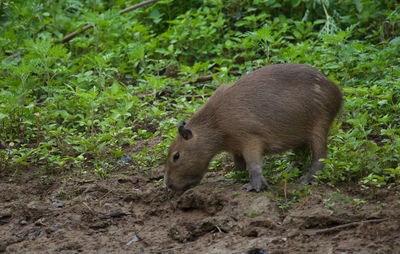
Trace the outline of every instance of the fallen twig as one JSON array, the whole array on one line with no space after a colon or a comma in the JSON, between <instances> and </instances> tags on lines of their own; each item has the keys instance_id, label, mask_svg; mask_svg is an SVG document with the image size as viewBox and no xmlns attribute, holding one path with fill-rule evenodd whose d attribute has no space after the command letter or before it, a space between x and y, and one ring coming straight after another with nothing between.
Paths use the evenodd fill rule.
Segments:
<instances>
[{"instance_id":1,"label":"fallen twig","mask_svg":"<svg viewBox=\"0 0 400 254\"><path fill-rule=\"evenodd\" d=\"M386 218L384 219L376 219L366 220L348 223L332 227L316 230L310 232L306 232L305 234L310 235L320 234L333 233L342 230L354 227L367 223L377 223L389 220Z\"/></svg>"},{"instance_id":2,"label":"fallen twig","mask_svg":"<svg viewBox=\"0 0 400 254\"><path fill-rule=\"evenodd\" d=\"M159 1L160 0L147 0L132 6L124 9L119 12L119 14L123 14L138 8L142 6L147 5L151 3Z\"/></svg>"},{"instance_id":3,"label":"fallen twig","mask_svg":"<svg viewBox=\"0 0 400 254\"><path fill-rule=\"evenodd\" d=\"M178 97L195 98L201 98L209 96L210 95L204 94L205 95L197 94L192 94L188 95L181 95ZM142 93L135 96L140 99L147 97L155 96L155 94L153 93Z\"/></svg>"},{"instance_id":4,"label":"fallen twig","mask_svg":"<svg viewBox=\"0 0 400 254\"><path fill-rule=\"evenodd\" d=\"M82 28L67 35L62 39L60 40L54 41L55 44L60 43L64 43L69 41L78 35L92 28L94 28L94 25L92 24L88 24ZM160 0L147 0L132 6L124 9L120 11L119 12L120 15L149 4L159 1ZM7 57L6 60L12 59L18 57L22 55L22 53L21 52L17 52Z\"/></svg>"},{"instance_id":5,"label":"fallen twig","mask_svg":"<svg viewBox=\"0 0 400 254\"><path fill-rule=\"evenodd\" d=\"M194 81L186 81L181 84L182 85L186 85L196 83L200 83L210 81L213 79L213 75L216 75L221 73L219 72L215 73L211 75L208 75L199 77Z\"/></svg>"},{"instance_id":6,"label":"fallen twig","mask_svg":"<svg viewBox=\"0 0 400 254\"><path fill-rule=\"evenodd\" d=\"M21 56L21 52L17 52L7 57L6 60L13 59L18 57Z\"/></svg>"},{"instance_id":7,"label":"fallen twig","mask_svg":"<svg viewBox=\"0 0 400 254\"><path fill-rule=\"evenodd\" d=\"M192 81L186 81L181 84L181 85L185 85L197 83L201 83L213 80L213 76L216 75L221 74L221 72L216 72L216 73L209 75L202 76L197 78L196 80ZM232 71L229 72L229 74L237 76L241 75L240 73Z\"/></svg>"},{"instance_id":8,"label":"fallen twig","mask_svg":"<svg viewBox=\"0 0 400 254\"><path fill-rule=\"evenodd\" d=\"M86 202L82 202L82 203L92 214L96 214L89 206Z\"/></svg>"},{"instance_id":9,"label":"fallen twig","mask_svg":"<svg viewBox=\"0 0 400 254\"><path fill-rule=\"evenodd\" d=\"M85 31L94 27L94 25L92 24L88 24L90 25L87 25L81 29L71 33L65 36L62 40L54 42L57 43L63 43L67 42L73 38L77 35L84 32Z\"/></svg>"},{"instance_id":10,"label":"fallen twig","mask_svg":"<svg viewBox=\"0 0 400 254\"><path fill-rule=\"evenodd\" d=\"M54 42L57 43L64 43L69 41L79 34L84 32L89 29L93 28L95 26L92 24L88 24L90 25L87 25L81 29L71 33L65 36L62 40ZM159 1L160 0L147 0L132 6L124 9L119 12L120 15L149 4Z\"/></svg>"}]
</instances>

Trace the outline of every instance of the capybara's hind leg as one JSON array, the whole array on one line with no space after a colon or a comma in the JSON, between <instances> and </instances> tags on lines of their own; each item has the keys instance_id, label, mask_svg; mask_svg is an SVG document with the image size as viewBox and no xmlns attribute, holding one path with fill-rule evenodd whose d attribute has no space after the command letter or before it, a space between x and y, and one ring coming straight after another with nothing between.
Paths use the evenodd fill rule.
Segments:
<instances>
[{"instance_id":1,"label":"capybara's hind leg","mask_svg":"<svg viewBox=\"0 0 400 254\"><path fill-rule=\"evenodd\" d=\"M234 170L237 171L242 171L246 170L246 162L244 158L241 154L237 153L236 152L233 156L234 160L235 168Z\"/></svg>"},{"instance_id":2,"label":"capybara's hind leg","mask_svg":"<svg viewBox=\"0 0 400 254\"><path fill-rule=\"evenodd\" d=\"M311 169L302 177L299 179L298 183L304 184L308 184L314 181L316 173L324 167L324 164L320 159L326 158L327 154L327 132L328 132L327 128L322 128L325 126L329 126L329 123L328 125L324 125L319 128L319 130L315 130L310 143L312 159Z\"/></svg>"}]
</instances>

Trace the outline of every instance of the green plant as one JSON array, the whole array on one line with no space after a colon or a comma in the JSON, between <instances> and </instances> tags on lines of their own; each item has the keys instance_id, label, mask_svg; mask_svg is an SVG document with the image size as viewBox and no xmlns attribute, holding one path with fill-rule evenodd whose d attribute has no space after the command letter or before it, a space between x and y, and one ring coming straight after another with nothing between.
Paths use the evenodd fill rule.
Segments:
<instances>
[{"instance_id":1,"label":"green plant","mask_svg":"<svg viewBox=\"0 0 400 254\"><path fill-rule=\"evenodd\" d=\"M118 161L133 147L131 170L141 170L156 167L164 161L169 143L176 134L176 122L187 118L197 110L221 83L233 83L237 78L228 73L235 71L244 74L267 64L289 62L309 64L319 69L332 80L340 85L345 95L345 101L341 115L332 126L329 144L329 157L325 159L326 167L317 175L320 181L332 185L354 182L366 188L377 188L399 184L400 138L400 50L400 8L396 1L346 0L342 1L322 0L315 1L303 0L200 1L196 0L163 0L125 15L118 15L118 11L126 7L125 1L63 1L35 0L29 1L11 0L0 4L0 133L0 168L2 172L36 169L43 173L71 170L92 171L104 178L119 165ZM288 151L287 154L268 156L264 168L264 174L272 184L286 185L296 180L308 166L306 157ZM89 23L95 27L63 44L52 43L69 33ZM198 77L219 72L210 83L181 84L186 81L195 81ZM288 191L280 206L287 207L301 194ZM247 172L232 172L226 176L243 182L248 178ZM218 158L210 165L214 171L227 166L225 160ZM149 148L139 145L154 139L160 141Z\"/></svg>"}]
</instances>

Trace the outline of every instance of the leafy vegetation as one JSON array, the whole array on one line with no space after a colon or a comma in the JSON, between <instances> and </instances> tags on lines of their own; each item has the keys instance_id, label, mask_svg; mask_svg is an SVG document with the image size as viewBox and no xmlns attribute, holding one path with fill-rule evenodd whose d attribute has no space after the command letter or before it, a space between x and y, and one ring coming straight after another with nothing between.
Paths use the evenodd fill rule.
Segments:
<instances>
[{"instance_id":1,"label":"leafy vegetation","mask_svg":"<svg viewBox=\"0 0 400 254\"><path fill-rule=\"evenodd\" d=\"M126 154L126 148L161 136L163 141L151 149L143 149L132 156L134 162L132 169L155 167L163 163L167 146L176 133L175 123L186 118L203 104L219 84L233 82L238 79L229 72L247 73L264 65L287 62L306 63L319 69L340 86L345 94L345 102L341 115L332 127L329 146L330 154L327 165L319 176L321 181L331 184L355 182L365 186L386 186L400 182L400 9L396 0L375 1L369 0L247 0L163 0L120 16L118 11L139 1L112 0L68 0L64 1L34 0L11 0L0 3L0 148L0 171L16 171L25 167L46 172L56 172L69 169L94 170L101 176L106 176ZM272 182L291 181L300 174L300 167L290 164L296 157L290 153L271 157L265 167L265 173ZM94 24L94 28L64 44L57 43L63 36L87 24ZM217 73L211 83L181 84L185 81L194 81L200 76Z\"/></svg>"}]
</instances>

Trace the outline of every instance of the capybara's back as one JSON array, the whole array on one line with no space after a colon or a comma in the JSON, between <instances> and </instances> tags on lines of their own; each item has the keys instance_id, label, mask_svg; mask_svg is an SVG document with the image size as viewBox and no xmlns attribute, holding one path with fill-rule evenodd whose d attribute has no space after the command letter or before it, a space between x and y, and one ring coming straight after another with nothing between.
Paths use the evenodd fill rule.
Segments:
<instances>
[{"instance_id":1,"label":"capybara's back","mask_svg":"<svg viewBox=\"0 0 400 254\"><path fill-rule=\"evenodd\" d=\"M263 140L264 144L263 148L266 153L280 152L310 142L318 136L325 137L332 121L340 109L342 101L342 94L337 86L318 71L306 65L292 64L279 64L260 69L240 79L233 85L225 89L218 100L219 107L215 107L215 120L220 130L229 136L229 141L226 145L226 150L237 150L252 136L256 135L258 139ZM211 115L206 110L205 115Z\"/></svg>"}]
</instances>

